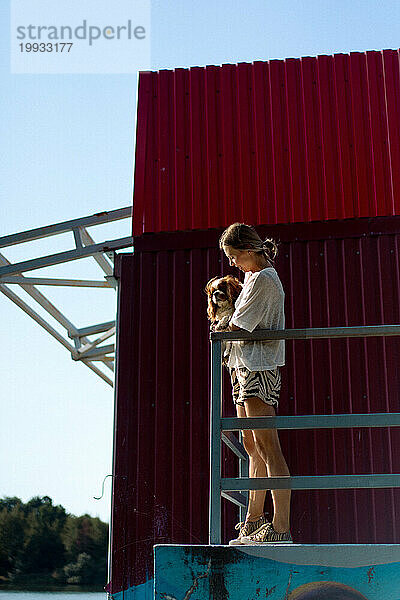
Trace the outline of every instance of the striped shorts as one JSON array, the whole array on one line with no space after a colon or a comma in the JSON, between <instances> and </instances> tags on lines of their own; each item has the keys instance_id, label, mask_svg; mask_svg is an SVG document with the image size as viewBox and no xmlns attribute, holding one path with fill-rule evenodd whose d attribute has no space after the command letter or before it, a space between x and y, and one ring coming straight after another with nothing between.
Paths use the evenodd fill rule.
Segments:
<instances>
[{"instance_id":1,"label":"striped shorts","mask_svg":"<svg viewBox=\"0 0 400 600\"><path fill-rule=\"evenodd\" d=\"M244 401L251 397L257 397L267 404L278 407L281 385L281 377L280 368L276 367L274 370L250 371L245 367L228 368L229 370L232 386L232 395L234 403L244 406Z\"/></svg>"}]
</instances>

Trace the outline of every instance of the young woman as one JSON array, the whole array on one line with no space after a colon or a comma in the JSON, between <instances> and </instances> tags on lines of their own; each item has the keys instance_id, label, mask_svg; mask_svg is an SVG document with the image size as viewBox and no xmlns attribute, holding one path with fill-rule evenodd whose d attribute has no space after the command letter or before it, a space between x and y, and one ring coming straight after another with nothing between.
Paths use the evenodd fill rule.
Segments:
<instances>
[{"instance_id":1,"label":"young woman","mask_svg":"<svg viewBox=\"0 0 400 600\"><path fill-rule=\"evenodd\" d=\"M274 260L277 254L277 244L271 239L262 240L253 227L242 223L234 223L224 231L218 243L231 264L245 273L243 289L235 303L235 311L229 323L229 330L242 329L251 332L257 329L285 329L284 308L284 293L282 285L274 266ZM281 381L280 367L284 365L285 355L284 340L266 341L237 341L232 344L227 366L232 381L232 393L238 417L275 416L279 400ZM290 525L290 490L271 490L274 512L272 523L268 522L264 513L266 490L252 490L249 494L248 512L245 521L236 525L240 535L229 544L254 544L270 542L291 542ZM249 456L249 477L288 476L289 471L280 446L276 429L262 430L246 430L242 432L244 446Z\"/></svg>"}]
</instances>

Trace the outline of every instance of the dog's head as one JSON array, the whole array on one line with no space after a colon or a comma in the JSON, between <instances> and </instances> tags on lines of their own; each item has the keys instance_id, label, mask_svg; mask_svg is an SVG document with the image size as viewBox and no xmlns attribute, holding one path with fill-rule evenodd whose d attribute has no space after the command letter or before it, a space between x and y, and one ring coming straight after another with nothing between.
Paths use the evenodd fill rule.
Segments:
<instances>
[{"instance_id":1,"label":"dog's head","mask_svg":"<svg viewBox=\"0 0 400 600\"><path fill-rule=\"evenodd\" d=\"M208 305L207 312L208 318L211 322L215 322L218 309L225 309L233 306L242 289L242 283L237 278L230 275L223 277L214 277L206 285L205 289L208 299Z\"/></svg>"}]
</instances>

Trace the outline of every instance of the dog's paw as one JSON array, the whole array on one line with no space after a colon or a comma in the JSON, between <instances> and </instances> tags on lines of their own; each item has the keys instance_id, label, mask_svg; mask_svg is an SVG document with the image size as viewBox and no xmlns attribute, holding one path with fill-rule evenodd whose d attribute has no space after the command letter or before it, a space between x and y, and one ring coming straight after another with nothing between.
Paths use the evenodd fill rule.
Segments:
<instances>
[{"instance_id":1,"label":"dog's paw","mask_svg":"<svg viewBox=\"0 0 400 600\"><path fill-rule=\"evenodd\" d=\"M218 329L221 330L226 330L227 326L228 327L230 320L230 316L227 316L218 321Z\"/></svg>"},{"instance_id":2,"label":"dog's paw","mask_svg":"<svg viewBox=\"0 0 400 600\"><path fill-rule=\"evenodd\" d=\"M226 324L218 323L219 324L215 327L215 331L229 331L229 321L225 323Z\"/></svg>"}]
</instances>

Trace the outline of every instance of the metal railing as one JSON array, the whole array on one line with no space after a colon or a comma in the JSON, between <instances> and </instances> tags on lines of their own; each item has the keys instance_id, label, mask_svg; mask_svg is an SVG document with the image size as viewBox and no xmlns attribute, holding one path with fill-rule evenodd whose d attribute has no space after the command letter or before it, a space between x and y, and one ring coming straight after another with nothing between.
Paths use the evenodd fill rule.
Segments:
<instances>
[{"instance_id":1,"label":"metal railing","mask_svg":"<svg viewBox=\"0 0 400 600\"><path fill-rule=\"evenodd\" d=\"M252 429L300 429L323 428L384 427L400 426L400 413L341 414L284 416L241 418L223 418L222 413L222 341L255 340L345 338L352 337L400 336L400 325L384 325L376 326L342 327L276 330L256 330L251 333L240 330L231 332L210 332L211 348L211 382L210 489L209 520L209 544L221 544L221 501L223 497L241 507L241 520L243 520L248 499L241 491L281 489L303 490L307 489L388 488L400 487L400 474L325 475L321 476L295 476L256 478L248 478L248 456L243 446L232 432ZM239 478L221 478L221 440L239 457Z\"/></svg>"}]
</instances>

